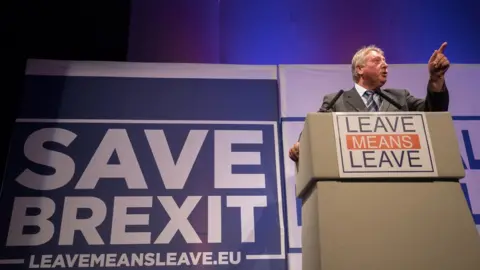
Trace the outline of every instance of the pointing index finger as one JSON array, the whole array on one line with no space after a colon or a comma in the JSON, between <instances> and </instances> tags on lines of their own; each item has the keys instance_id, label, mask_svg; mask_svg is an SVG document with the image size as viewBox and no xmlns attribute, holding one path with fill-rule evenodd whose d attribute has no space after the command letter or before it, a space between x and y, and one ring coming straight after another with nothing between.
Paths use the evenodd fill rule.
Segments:
<instances>
[{"instance_id":1,"label":"pointing index finger","mask_svg":"<svg viewBox=\"0 0 480 270\"><path fill-rule=\"evenodd\" d=\"M447 42L446 42L442 43L442 44L438 50L439 53L443 53L445 49L447 46Z\"/></svg>"}]
</instances>

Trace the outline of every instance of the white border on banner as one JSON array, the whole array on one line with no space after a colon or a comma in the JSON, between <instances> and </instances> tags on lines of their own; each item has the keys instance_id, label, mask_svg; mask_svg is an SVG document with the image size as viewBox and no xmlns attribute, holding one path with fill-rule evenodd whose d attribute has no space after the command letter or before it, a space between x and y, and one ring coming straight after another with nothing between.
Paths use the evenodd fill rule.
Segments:
<instances>
[{"instance_id":1,"label":"white border on banner","mask_svg":"<svg viewBox=\"0 0 480 270\"><path fill-rule=\"evenodd\" d=\"M23 259L1 259L0 261L0 265L7 265L20 264L24 264L25 262L25 260Z\"/></svg>"},{"instance_id":2,"label":"white border on banner","mask_svg":"<svg viewBox=\"0 0 480 270\"><path fill-rule=\"evenodd\" d=\"M307 110L300 115L304 116L307 112L316 111L320 108L324 94L344 89L350 88L354 85L350 80L345 83L345 78L351 78L350 71L351 73L350 65L340 64L284 64L278 66L278 76L280 96L280 106L281 117L292 117L292 105L302 104L307 106L302 106L302 110ZM302 101L306 93L311 93L310 100L306 102ZM317 82L312 85L311 77L315 77ZM319 83L328 79L328 85ZM315 105L312 107L309 106L312 101ZM302 74L299 79L295 77ZM321 72L327 72L322 75ZM302 76L307 74L310 76ZM322 80L321 76L324 76Z\"/></svg>"},{"instance_id":3,"label":"white border on banner","mask_svg":"<svg viewBox=\"0 0 480 270\"><path fill-rule=\"evenodd\" d=\"M107 77L114 77L155 78L177 78L222 79L264 79L277 80L277 65L244 65L222 64L201 64L179 63L151 63L129 62L86 61L69 61L55 60L29 59L26 66L25 75L65 76Z\"/></svg>"},{"instance_id":4,"label":"white border on banner","mask_svg":"<svg viewBox=\"0 0 480 270\"><path fill-rule=\"evenodd\" d=\"M281 184L280 163L278 129L277 130L278 124L274 121L231 121L197 120L138 120L116 119L43 119L23 118L19 118L15 120L18 123L82 123L101 124L99 123L108 124L233 124L256 125L271 125L273 128L274 141L276 174L277 196L278 211L280 235L280 254L256 254L246 255L247 260L285 259L286 255L285 238L285 231L283 211L283 202ZM21 260L10 260L10 264L13 261L18 264ZM0 264L3 262L0 259Z\"/></svg>"},{"instance_id":5,"label":"white border on banner","mask_svg":"<svg viewBox=\"0 0 480 270\"><path fill-rule=\"evenodd\" d=\"M307 113L317 111L322 104L324 95L337 92L341 89L346 90L352 89L354 85L352 77L350 64L284 64L279 66L278 78L280 93L281 117L304 117ZM474 79L478 77L480 70L480 64L452 64L446 75L447 87L451 90L449 111L455 116L465 116L480 115L480 108L471 96L477 91ZM408 89L411 94L420 98L425 98L428 79L428 69L426 64L390 64L388 79L384 88Z\"/></svg>"}]
</instances>

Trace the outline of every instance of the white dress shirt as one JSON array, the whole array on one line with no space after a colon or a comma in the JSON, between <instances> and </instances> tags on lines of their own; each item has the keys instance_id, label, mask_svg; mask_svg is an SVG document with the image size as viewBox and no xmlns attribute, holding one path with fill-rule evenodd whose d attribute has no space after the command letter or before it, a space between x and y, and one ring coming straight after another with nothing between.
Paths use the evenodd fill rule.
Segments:
<instances>
[{"instance_id":1,"label":"white dress shirt","mask_svg":"<svg viewBox=\"0 0 480 270\"><path fill-rule=\"evenodd\" d=\"M365 105L366 107L367 105L367 99L364 95L365 92L368 91L367 89L355 83L355 88L362 99ZM381 104L381 100L379 95L377 94L376 93L373 97L376 104L379 109L380 109Z\"/></svg>"}]
</instances>

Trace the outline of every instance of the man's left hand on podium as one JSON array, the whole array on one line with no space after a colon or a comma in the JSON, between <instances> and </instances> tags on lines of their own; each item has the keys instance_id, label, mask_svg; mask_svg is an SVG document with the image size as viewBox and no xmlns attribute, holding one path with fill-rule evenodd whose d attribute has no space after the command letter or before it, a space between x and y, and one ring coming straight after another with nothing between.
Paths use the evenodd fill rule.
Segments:
<instances>
[{"instance_id":1,"label":"man's left hand on podium","mask_svg":"<svg viewBox=\"0 0 480 270\"><path fill-rule=\"evenodd\" d=\"M289 156L292 161L297 162L299 158L299 142L296 142L289 150Z\"/></svg>"}]
</instances>

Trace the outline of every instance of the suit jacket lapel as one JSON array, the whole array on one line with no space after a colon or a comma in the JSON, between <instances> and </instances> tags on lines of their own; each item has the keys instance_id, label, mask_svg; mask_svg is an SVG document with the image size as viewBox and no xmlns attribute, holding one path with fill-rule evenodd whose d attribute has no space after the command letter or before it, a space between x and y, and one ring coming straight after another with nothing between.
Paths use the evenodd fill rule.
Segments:
<instances>
[{"instance_id":1,"label":"suit jacket lapel","mask_svg":"<svg viewBox=\"0 0 480 270\"><path fill-rule=\"evenodd\" d=\"M366 109L365 103L364 102L360 96L355 88L353 88L350 90L345 92L345 103L351 105L349 106L351 111L365 111Z\"/></svg>"},{"instance_id":2,"label":"suit jacket lapel","mask_svg":"<svg viewBox=\"0 0 480 270\"><path fill-rule=\"evenodd\" d=\"M385 99L382 98L382 102L379 111L385 112L390 111L395 111L395 106L394 106L389 102ZM385 95L393 99L393 98L388 92L381 90L384 95Z\"/></svg>"}]
</instances>

